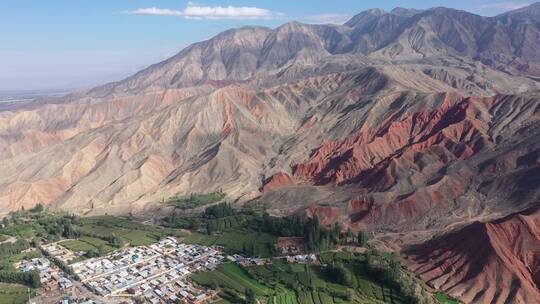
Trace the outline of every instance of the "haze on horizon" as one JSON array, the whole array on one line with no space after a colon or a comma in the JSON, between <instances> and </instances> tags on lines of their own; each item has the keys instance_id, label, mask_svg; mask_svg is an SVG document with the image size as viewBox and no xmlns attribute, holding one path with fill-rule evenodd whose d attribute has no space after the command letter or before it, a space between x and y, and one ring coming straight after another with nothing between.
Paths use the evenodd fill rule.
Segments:
<instances>
[{"instance_id":1,"label":"haze on horizon","mask_svg":"<svg viewBox=\"0 0 540 304\"><path fill-rule=\"evenodd\" d=\"M491 16L530 4L522 1L459 0L455 1L381 1L377 2L361 1L297 1L293 3L282 1L234 1L212 0L197 2L170 0L153 1L105 0L87 1L52 0L48 2L32 0L11 0L0 3L0 27L3 31L3 42L0 48L0 91L68 89L87 87L121 79L151 64L167 58L191 43L209 38L226 29L248 25L275 27L283 23L295 20L307 23L342 23L355 14L374 7L390 10L396 7L406 7L422 9L438 6L443 6L460 9L486 16Z\"/></svg>"}]
</instances>

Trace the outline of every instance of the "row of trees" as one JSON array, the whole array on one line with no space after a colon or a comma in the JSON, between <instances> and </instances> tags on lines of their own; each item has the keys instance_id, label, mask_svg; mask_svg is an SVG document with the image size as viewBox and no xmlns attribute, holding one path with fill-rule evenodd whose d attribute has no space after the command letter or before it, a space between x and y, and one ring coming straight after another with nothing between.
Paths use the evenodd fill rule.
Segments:
<instances>
[{"instance_id":1,"label":"row of trees","mask_svg":"<svg viewBox=\"0 0 540 304\"><path fill-rule=\"evenodd\" d=\"M165 225L169 227L195 230L199 230L201 227L206 229L207 233L210 234L214 233L218 228L215 223L212 223L211 219L218 219L237 214L236 211L227 203L221 203L219 204L207 207L200 217L195 217L189 218L178 214L174 212L164 218Z\"/></svg>"},{"instance_id":2,"label":"row of trees","mask_svg":"<svg viewBox=\"0 0 540 304\"><path fill-rule=\"evenodd\" d=\"M45 250L39 246L38 247L38 248L42 253L45 256L54 264L63 271L69 275L73 276L77 276L76 275L74 272L71 267L70 267L65 263L61 260L54 256L52 256Z\"/></svg>"},{"instance_id":3,"label":"row of trees","mask_svg":"<svg viewBox=\"0 0 540 304\"><path fill-rule=\"evenodd\" d=\"M15 271L11 263L7 262L3 262L0 266L0 282L9 283L14 283L23 284L35 288L41 287L41 280L40 282L39 272L36 271L24 272ZM18 254L27 249L30 248L29 242L23 239L19 239L13 243L6 243L0 244L0 260L3 258Z\"/></svg>"},{"instance_id":4,"label":"row of trees","mask_svg":"<svg viewBox=\"0 0 540 304\"><path fill-rule=\"evenodd\" d=\"M0 282L9 283L14 283L23 284L33 288L37 288L41 287L41 282L39 272L40 271L35 270L27 272L4 271L0 271Z\"/></svg>"},{"instance_id":5,"label":"row of trees","mask_svg":"<svg viewBox=\"0 0 540 304\"><path fill-rule=\"evenodd\" d=\"M431 297L421 288L417 288L418 285L410 274L407 273L395 259L380 255L376 249L369 249L366 253L366 265L369 272L370 276L392 289L399 290L406 298L406 302L423 304L431 303Z\"/></svg>"},{"instance_id":6,"label":"row of trees","mask_svg":"<svg viewBox=\"0 0 540 304\"><path fill-rule=\"evenodd\" d=\"M342 263L338 263L330 265L326 268L326 273L331 282L347 286L351 286L352 284L352 275L350 271L348 271Z\"/></svg>"},{"instance_id":7,"label":"row of trees","mask_svg":"<svg viewBox=\"0 0 540 304\"><path fill-rule=\"evenodd\" d=\"M23 239L18 239L16 242L12 243L6 243L0 244L0 258L5 257L11 256L19 253L29 248L30 246L29 242Z\"/></svg>"},{"instance_id":8,"label":"row of trees","mask_svg":"<svg viewBox=\"0 0 540 304\"><path fill-rule=\"evenodd\" d=\"M44 205L40 203L39 203L27 211L26 211L24 207L25 206L21 207L20 211L11 212L8 214L10 215L3 218L1 223L4 228L8 226L12 223L20 223L21 219L29 217L34 218L38 218L42 215L41 214L45 209Z\"/></svg>"},{"instance_id":9,"label":"row of trees","mask_svg":"<svg viewBox=\"0 0 540 304\"><path fill-rule=\"evenodd\" d=\"M222 203L214 205L213 205L206 208L203 215L205 218L214 219L223 218L229 216L235 215L236 213L235 211L229 203Z\"/></svg>"},{"instance_id":10,"label":"row of trees","mask_svg":"<svg viewBox=\"0 0 540 304\"><path fill-rule=\"evenodd\" d=\"M306 241L308 249L315 251L326 250L331 248L338 244L346 244L354 241L354 235L349 228L346 233L342 233L342 228L337 223L330 229L321 226L317 217L304 220L297 217L290 217L278 218L272 217L266 213L263 213L259 227L265 232L280 237L304 237ZM367 235L363 232L359 232L356 238L356 242L363 247L367 244Z\"/></svg>"}]
</instances>

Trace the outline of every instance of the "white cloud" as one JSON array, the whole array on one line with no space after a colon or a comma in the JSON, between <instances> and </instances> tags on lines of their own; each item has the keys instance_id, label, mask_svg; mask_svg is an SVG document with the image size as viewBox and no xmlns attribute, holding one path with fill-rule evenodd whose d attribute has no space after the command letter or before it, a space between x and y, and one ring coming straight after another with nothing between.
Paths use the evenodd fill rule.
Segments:
<instances>
[{"instance_id":1,"label":"white cloud","mask_svg":"<svg viewBox=\"0 0 540 304\"><path fill-rule=\"evenodd\" d=\"M122 13L127 14L146 15L167 16L181 16L183 15L182 11L175 10L171 9L164 9L153 7L149 8L140 8L130 11L125 11Z\"/></svg>"},{"instance_id":2,"label":"white cloud","mask_svg":"<svg viewBox=\"0 0 540 304\"><path fill-rule=\"evenodd\" d=\"M158 8L154 7L148 8L139 8L134 10L122 12L125 14L150 15L163 16L181 16L187 19L272 19L283 16L282 14L273 12L267 9L255 7L239 7L229 6L225 7L221 6L202 6L189 1L186 7L182 10L163 8Z\"/></svg>"},{"instance_id":3,"label":"white cloud","mask_svg":"<svg viewBox=\"0 0 540 304\"><path fill-rule=\"evenodd\" d=\"M528 3L514 2L498 2L496 3L488 3L482 4L477 7L480 9L493 9L508 10L512 10L521 8L526 6L530 4Z\"/></svg>"},{"instance_id":4,"label":"white cloud","mask_svg":"<svg viewBox=\"0 0 540 304\"><path fill-rule=\"evenodd\" d=\"M306 17L306 19L312 22L322 24L342 24L349 20L351 16L344 14L322 14L318 15L315 15Z\"/></svg>"}]
</instances>

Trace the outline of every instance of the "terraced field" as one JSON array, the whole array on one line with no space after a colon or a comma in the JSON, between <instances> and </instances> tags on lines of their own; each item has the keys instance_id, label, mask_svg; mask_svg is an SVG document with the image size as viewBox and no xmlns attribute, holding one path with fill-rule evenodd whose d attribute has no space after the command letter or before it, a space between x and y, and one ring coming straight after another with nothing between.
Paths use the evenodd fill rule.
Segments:
<instances>
[{"instance_id":1,"label":"terraced field","mask_svg":"<svg viewBox=\"0 0 540 304\"><path fill-rule=\"evenodd\" d=\"M248 267L244 268L231 264L221 266L217 271L196 274L193 280L202 285L213 288L219 287L228 294L232 293L241 298L248 289L253 290L261 301L268 304L321 304L360 303L375 304L379 303L402 304L412 303L410 299L403 294L400 289L377 280L369 274L363 257L345 253L326 253L322 259L330 264L339 263L344 265L351 275L350 283L346 285L335 281L329 273L329 268L321 265L290 264L280 259L274 259L270 265Z\"/></svg>"},{"instance_id":2,"label":"terraced field","mask_svg":"<svg viewBox=\"0 0 540 304\"><path fill-rule=\"evenodd\" d=\"M271 293L271 289L259 283L255 280L242 268L234 264L225 264L220 266L219 266L217 270L210 272L206 272L195 274L192 279L199 284L208 286L213 285L220 286L234 290L242 294L247 289L251 289L259 296L266 296Z\"/></svg>"}]
</instances>

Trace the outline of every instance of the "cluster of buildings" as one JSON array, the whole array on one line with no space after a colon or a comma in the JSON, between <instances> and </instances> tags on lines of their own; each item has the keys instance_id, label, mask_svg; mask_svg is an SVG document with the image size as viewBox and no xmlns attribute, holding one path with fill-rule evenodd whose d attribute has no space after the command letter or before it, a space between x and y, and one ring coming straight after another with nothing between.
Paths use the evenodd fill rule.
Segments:
<instances>
[{"instance_id":1,"label":"cluster of buildings","mask_svg":"<svg viewBox=\"0 0 540 304\"><path fill-rule=\"evenodd\" d=\"M307 250L305 241L303 237L279 237L277 240L276 246L280 251L283 254L300 254L307 251L305 250Z\"/></svg>"},{"instance_id":2,"label":"cluster of buildings","mask_svg":"<svg viewBox=\"0 0 540 304\"><path fill-rule=\"evenodd\" d=\"M317 263L319 262L316 255L314 254L310 254L308 255L302 255L286 256L285 258L288 263L293 264L293 263L300 264L312 264Z\"/></svg>"},{"instance_id":3,"label":"cluster of buildings","mask_svg":"<svg viewBox=\"0 0 540 304\"><path fill-rule=\"evenodd\" d=\"M216 295L200 289L191 284L188 277L195 272L215 269L225 258L218 249L203 246L180 243L174 238L167 238L157 243L149 246L142 246L123 249L104 257L92 259L72 264L71 267L86 287L95 293L103 297L118 296L143 296L153 303L185 302L190 303L202 303Z\"/></svg>"},{"instance_id":4,"label":"cluster of buildings","mask_svg":"<svg viewBox=\"0 0 540 304\"><path fill-rule=\"evenodd\" d=\"M104 302L96 301L93 300L88 298L78 298L67 295L60 300L58 304L104 304Z\"/></svg>"},{"instance_id":5,"label":"cluster of buildings","mask_svg":"<svg viewBox=\"0 0 540 304\"><path fill-rule=\"evenodd\" d=\"M226 257L227 260L245 267L254 266L260 266L264 265L271 264L271 259L265 258L248 258L241 255L235 254L234 255L230 255Z\"/></svg>"},{"instance_id":6,"label":"cluster of buildings","mask_svg":"<svg viewBox=\"0 0 540 304\"><path fill-rule=\"evenodd\" d=\"M204 290L194 285L189 278L193 273L201 271L212 271L221 263L229 261L245 266L262 265L271 263L271 259L253 258L247 258L240 255L223 255L220 249L193 244L186 244L178 242L175 238L170 237L148 246L130 247L116 251L106 256L86 260L74 263L70 265L78 280L84 284L78 286L97 299L103 299L103 303L113 299L120 299L126 297L144 297L151 303L206 303L216 298L216 291L210 291ZM29 260L24 260L15 266L22 271L39 270L44 290L62 290L72 287L74 282L47 258L42 257ZM77 256L73 252L56 243L52 243L42 246L48 253L67 264ZM283 256L290 263L317 263L316 255L306 255L298 254L291 256ZM302 240L289 238L282 241L284 251L295 251L301 248ZM60 303L101 303L87 298L64 298Z\"/></svg>"},{"instance_id":7,"label":"cluster of buildings","mask_svg":"<svg viewBox=\"0 0 540 304\"><path fill-rule=\"evenodd\" d=\"M42 245L42 249L44 250L50 255L55 257L67 265L68 264L75 260L78 256L72 251L60 245L61 244L57 242L55 243L51 243Z\"/></svg>"},{"instance_id":8,"label":"cluster of buildings","mask_svg":"<svg viewBox=\"0 0 540 304\"><path fill-rule=\"evenodd\" d=\"M65 273L56 266L50 262L47 258L42 257L40 258L34 258L30 260L24 260L16 264L16 268L24 272L35 270L39 270L41 282L42 283L44 290L50 291L52 290L65 289L69 288L73 286L73 282L69 279Z\"/></svg>"}]
</instances>

